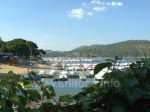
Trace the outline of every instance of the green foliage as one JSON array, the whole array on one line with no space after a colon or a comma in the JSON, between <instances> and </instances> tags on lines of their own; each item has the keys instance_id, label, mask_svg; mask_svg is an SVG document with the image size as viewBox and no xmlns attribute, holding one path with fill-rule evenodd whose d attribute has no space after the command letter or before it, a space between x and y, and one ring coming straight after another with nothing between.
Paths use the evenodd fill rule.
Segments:
<instances>
[{"instance_id":1,"label":"green foliage","mask_svg":"<svg viewBox=\"0 0 150 112\"><path fill-rule=\"evenodd\" d=\"M27 108L26 109L26 104L29 102L35 102L39 103L39 102L41 99L41 97L37 89L31 88L31 82L24 79L19 78L18 76L11 71L7 74L9 74L9 76L4 78L0 80L0 112L13 112L13 110L12 106L15 105L18 107L19 112L37 112L37 109ZM45 85L39 83L39 84L37 83L39 87L43 87L44 86L44 96L46 96L47 94L48 99L49 99L56 94L55 93L53 87L49 85L50 86L45 86ZM30 86L30 88L26 88L26 86ZM30 74L34 74L32 71ZM45 93L46 91L46 95Z\"/></svg>"},{"instance_id":2,"label":"green foliage","mask_svg":"<svg viewBox=\"0 0 150 112\"><path fill-rule=\"evenodd\" d=\"M4 43L1 39L0 41L0 53L2 53L4 48Z\"/></svg>"},{"instance_id":3,"label":"green foliage","mask_svg":"<svg viewBox=\"0 0 150 112\"><path fill-rule=\"evenodd\" d=\"M1 41L0 42L0 52L11 53L15 54L13 55L24 56L29 57L30 55L35 56L42 54L45 54L45 51L41 49L39 50L38 51L38 46L36 45L37 44L31 41L29 41L22 39L15 39L13 40L5 42Z\"/></svg>"},{"instance_id":4,"label":"green foliage","mask_svg":"<svg viewBox=\"0 0 150 112\"><path fill-rule=\"evenodd\" d=\"M53 85L44 85L43 83L39 84L41 85L41 90L43 91L43 95L47 97L47 99L48 99L52 98L56 96L56 94L53 87L51 86Z\"/></svg>"},{"instance_id":5,"label":"green foliage","mask_svg":"<svg viewBox=\"0 0 150 112\"><path fill-rule=\"evenodd\" d=\"M121 70L112 70L112 72L110 73L106 73L104 76L104 81L106 82L113 83L109 86L102 85L102 81L97 84L84 88L82 94L80 94L76 95L76 100L82 104L83 109L87 111L94 111L98 112L99 111L95 109L98 108L102 111L104 110L108 112L127 112L129 111L134 112L138 112L141 105L139 105L140 101L146 99L150 99L150 60L146 59L143 60L132 64L131 64L129 68L125 70L119 71ZM99 64L95 69L100 69L100 71L103 67L105 68L106 67L106 63L101 63L103 64ZM117 86L116 87L115 82L119 83L119 86ZM109 68L109 63L108 66Z\"/></svg>"},{"instance_id":6,"label":"green foliage","mask_svg":"<svg viewBox=\"0 0 150 112\"><path fill-rule=\"evenodd\" d=\"M51 103L44 103L40 106L39 111L42 112L59 112L59 108L60 110L59 105L55 105Z\"/></svg>"},{"instance_id":7,"label":"green foliage","mask_svg":"<svg viewBox=\"0 0 150 112\"><path fill-rule=\"evenodd\" d=\"M39 49L38 51L40 55L45 55L46 53L43 49Z\"/></svg>"},{"instance_id":8,"label":"green foliage","mask_svg":"<svg viewBox=\"0 0 150 112\"><path fill-rule=\"evenodd\" d=\"M118 105L114 105L112 109L112 112L125 112L124 108L122 106Z\"/></svg>"},{"instance_id":9,"label":"green foliage","mask_svg":"<svg viewBox=\"0 0 150 112\"><path fill-rule=\"evenodd\" d=\"M63 95L65 96L60 96L59 98L59 102L65 103L65 105L68 105L73 102L73 97L70 95Z\"/></svg>"},{"instance_id":10,"label":"green foliage","mask_svg":"<svg viewBox=\"0 0 150 112\"><path fill-rule=\"evenodd\" d=\"M39 93L36 89L32 88L25 88L25 85L29 85L31 82L18 78L11 70L9 73L9 77L3 78L0 82L0 107L1 105L0 111L3 112L13 112L12 107L13 104L17 105L18 107L19 112L71 112L126 112L138 112L142 102L146 99L150 99L150 60L148 59L144 59L140 61L138 61L135 63L131 64L129 68L122 70L112 70L112 72L104 74L104 80L96 84L90 85L87 87L83 88L81 92L73 96L68 95L60 96L59 101L55 101L55 94L56 96L54 89L51 85L44 85L43 83L39 83L39 85L42 91L43 91L43 95L47 97L49 99L53 100L55 102L46 102L42 104L39 108L35 109L27 108L25 107L27 103L27 102L31 101L39 102L41 98ZM99 72L101 70L106 67L110 67L111 63L107 62L109 63L102 63L98 65L98 66L94 68L97 69L95 73ZM109 86L105 86L106 81L107 82L111 83L110 84ZM148 107L144 107L148 110L150 108ZM112 61L117 63L117 60ZM31 74L35 74L32 71ZM19 95L18 92L22 92ZM116 81L118 85L116 85Z\"/></svg>"}]
</instances>

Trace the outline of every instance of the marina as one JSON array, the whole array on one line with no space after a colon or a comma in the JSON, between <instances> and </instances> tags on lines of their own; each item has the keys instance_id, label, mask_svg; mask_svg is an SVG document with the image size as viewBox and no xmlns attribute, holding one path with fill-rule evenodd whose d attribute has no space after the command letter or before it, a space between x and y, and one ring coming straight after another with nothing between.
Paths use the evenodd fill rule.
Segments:
<instances>
[{"instance_id":1,"label":"marina","mask_svg":"<svg viewBox=\"0 0 150 112\"><path fill-rule=\"evenodd\" d=\"M102 63L106 61L103 59L99 59L96 61L86 61L88 62L82 61L71 61L67 62L59 59L60 60L55 60L55 61L51 59L51 63L47 60L45 60L47 64L44 64L43 69L36 69L36 64L32 69L32 66L30 70L35 72L36 74L37 75L33 78L31 79L42 82L47 85L49 85L49 84L53 86L57 94L56 98L57 98L62 95L67 94L74 95L81 91L83 87L87 87L90 84L96 84L98 80L99 80L103 79L103 75L107 72L111 72L111 69L115 68L116 69L123 69L129 66L130 63L136 61L136 59L124 59L117 62L115 66L111 67L108 71L108 68L105 68L97 74L94 75L94 68L98 63ZM24 78L29 79L28 73L27 75L23 74L24 76ZM77 68L79 69L76 69Z\"/></svg>"}]
</instances>

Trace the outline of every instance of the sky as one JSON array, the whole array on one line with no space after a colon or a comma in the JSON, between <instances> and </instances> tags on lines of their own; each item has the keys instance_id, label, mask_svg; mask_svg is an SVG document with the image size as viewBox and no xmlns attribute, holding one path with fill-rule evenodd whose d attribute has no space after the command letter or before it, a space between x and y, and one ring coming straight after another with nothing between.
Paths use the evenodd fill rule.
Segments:
<instances>
[{"instance_id":1,"label":"sky","mask_svg":"<svg viewBox=\"0 0 150 112\"><path fill-rule=\"evenodd\" d=\"M104 44L109 44L129 40L138 40L136 39L145 40L150 40L150 0L0 0L0 36L4 41L8 41L17 38L22 38L36 43L40 49L59 51L68 51L83 45Z\"/></svg>"}]
</instances>

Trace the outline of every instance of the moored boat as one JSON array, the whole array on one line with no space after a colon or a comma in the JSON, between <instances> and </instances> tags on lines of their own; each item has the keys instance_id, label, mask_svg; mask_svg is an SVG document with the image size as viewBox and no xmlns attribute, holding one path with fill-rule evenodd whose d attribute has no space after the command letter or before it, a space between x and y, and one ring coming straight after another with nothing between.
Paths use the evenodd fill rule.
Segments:
<instances>
[{"instance_id":1,"label":"moored boat","mask_svg":"<svg viewBox=\"0 0 150 112\"><path fill-rule=\"evenodd\" d=\"M82 81L86 81L86 76L82 73L79 74L79 79Z\"/></svg>"},{"instance_id":2,"label":"moored boat","mask_svg":"<svg viewBox=\"0 0 150 112\"><path fill-rule=\"evenodd\" d=\"M68 79L67 75L65 74L55 74L53 78L53 81L67 81Z\"/></svg>"}]
</instances>

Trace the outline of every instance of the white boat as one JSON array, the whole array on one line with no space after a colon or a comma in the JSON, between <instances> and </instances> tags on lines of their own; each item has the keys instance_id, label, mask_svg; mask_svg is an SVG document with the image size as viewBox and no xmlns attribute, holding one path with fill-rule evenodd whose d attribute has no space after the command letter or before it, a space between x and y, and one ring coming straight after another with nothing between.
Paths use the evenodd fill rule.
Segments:
<instances>
[{"instance_id":1,"label":"white boat","mask_svg":"<svg viewBox=\"0 0 150 112\"><path fill-rule=\"evenodd\" d=\"M81 59L81 62L92 62L94 60L92 59Z\"/></svg>"},{"instance_id":2,"label":"white boat","mask_svg":"<svg viewBox=\"0 0 150 112\"><path fill-rule=\"evenodd\" d=\"M87 80L86 79L86 76L82 73L79 74L79 79L83 81Z\"/></svg>"},{"instance_id":3,"label":"white boat","mask_svg":"<svg viewBox=\"0 0 150 112\"><path fill-rule=\"evenodd\" d=\"M78 66L76 66L74 67L75 71L81 70L80 69L80 67Z\"/></svg>"},{"instance_id":4,"label":"white boat","mask_svg":"<svg viewBox=\"0 0 150 112\"><path fill-rule=\"evenodd\" d=\"M129 67L130 63L118 63L114 64L111 68L112 69L122 70Z\"/></svg>"},{"instance_id":5,"label":"white boat","mask_svg":"<svg viewBox=\"0 0 150 112\"><path fill-rule=\"evenodd\" d=\"M68 79L67 74L66 76L65 72L63 72L59 74L54 74L53 81L67 81Z\"/></svg>"},{"instance_id":6,"label":"white boat","mask_svg":"<svg viewBox=\"0 0 150 112\"><path fill-rule=\"evenodd\" d=\"M50 70L49 73L49 75L54 75L56 72L56 70Z\"/></svg>"},{"instance_id":7,"label":"white boat","mask_svg":"<svg viewBox=\"0 0 150 112\"><path fill-rule=\"evenodd\" d=\"M77 75L79 73L76 71L71 71L70 70L69 75Z\"/></svg>"},{"instance_id":8,"label":"white boat","mask_svg":"<svg viewBox=\"0 0 150 112\"><path fill-rule=\"evenodd\" d=\"M57 78L62 79L67 79L68 78L67 75L62 74Z\"/></svg>"},{"instance_id":9,"label":"white boat","mask_svg":"<svg viewBox=\"0 0 150 112\"><path fill-rule=\"evenodd\" d=\"M61 71L60 74L63 75L67 75L69 73L66 71Z\"/></svg>"},{"instance_id":10,"label":"white boat","mask_svg":"<svg viewBox=\"0 0 150 112\"><path fill-rule=\"evenodd\" d=\"M79 73L76 71L69 71L67 76L69 77L67 78L79 78Z\"/></svg>"},{"instance_id":11,"label":"white boat","mask_svg":"<svg viewBox=\"0 0 150 112\"><path fill-rule=\"evenodd\" d=\"M43 74L45 73L44 70L40 70L38 74L44 75Z\"/></svg>"},{"instance_id":12,"label":"white boat","mask_svg":"<svg viewBox=\"0 0 150 112\"><path fill-rule=\"evenodd\" d=\"M89 71L90 75L94 75L94 70L90 70L92 71Z\"/></svg>"},{"instance_id":13,"label":"white boat","mask_svg":"<svg viewBox=\"0 0 150 112\"><path fill-rule=\"evenodd\" d=\"M74 67L70 66L66 69L69 71L73 71L74 69Z\"/></svg>"}]
</instances>

